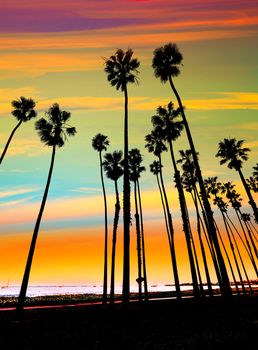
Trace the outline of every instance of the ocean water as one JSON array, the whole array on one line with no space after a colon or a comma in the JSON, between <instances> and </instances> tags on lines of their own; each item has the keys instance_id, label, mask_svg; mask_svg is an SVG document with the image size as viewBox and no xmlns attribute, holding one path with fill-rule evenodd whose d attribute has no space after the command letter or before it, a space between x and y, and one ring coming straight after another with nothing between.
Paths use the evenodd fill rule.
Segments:
<instances>
[{"instance_id":1,"label":"ocean water","mask_svg":"<svg viewBox=\"0 0 258 350\"><path fill-rule=\"evenodd\" d=\"M84 294L102 294L104 288L100 285L63 285L59 286L51 285L41 285L39 286L33 285L28 287L27 292L27 296L31 297L38 296L54 295ZM20 286L0 286L0 296L19 296ZM147 289L151 292L168 291L175 291L175 287L173 285L161 284L156 284L154 285L149 285ZM130 289L132 293L133 292L138 292L138 285L132 285ZM122 286L117 286L114 293L121 294L122 292ZM182 290L190 290L192 289L191 285L180 286Z\"/></svg>"}]
</instances>

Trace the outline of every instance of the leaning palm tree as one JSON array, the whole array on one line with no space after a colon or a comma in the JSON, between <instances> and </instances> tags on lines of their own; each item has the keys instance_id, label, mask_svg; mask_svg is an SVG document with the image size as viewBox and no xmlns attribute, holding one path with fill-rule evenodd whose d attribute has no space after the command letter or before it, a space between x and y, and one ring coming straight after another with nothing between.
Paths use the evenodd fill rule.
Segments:
<instances>
[{"instance_id":1,"label":"leaning palm tree","mask_svg":"<svg viewBox=\"0 0 258 350\"><path fill-rule=\"evenodd\" d=\"M170 101L166 107L159 106L156 111L156 115L152 116L152 123L154 127L160 129L163 136L164 141L168 142L169 146L172 163L174 169L175 177L175 182L178 193L181 213L183 224L183 230L185 234L186 241L188 254L193 285L193 291L195 296L198 297L200 294L197 276L196 269L192 247L192 235L188 212L184 193L182 184L180 178L180 173L178 169L174 153L173 146L173 141L177 140L180 136L184 126L182 120L178 120L181 114L179 108L175 109L173 103Z\"/></svg>"},{"instance_id":2,"label":"leaning palm tree","mask_svg":"<svg viewBox=\"0 0 258 350\"><path fill-rule=\"evenodd\" d=\"M145 290L145 298L147 293L146 288L147 283L146 282L147 278L146 274L145 251L144 239L143 232L143 224L139 209L140 205L139 181L140 175L144 170L145 172L145 167L141 165L143 159L139 149L135 148L129 151L129 158L130 179L134 184L134 189L135 211L136 234L137 250L138 272L137 280L139 291L139 300L142 300L142 282L144 282ZM142 266L143 268L143 275L142 272Z\"/></svg>"},{"instance_id":3,"label":"leaning palm tree","mask_svg":"<svg viewBox=\"0 0 258 350\"><path fill-rule=\"evenodd\" d=\"M208 200L197 155L192 137L181 99L173 81L173 77L177 77L180 73L180 67L182 64L183 57L176 44L172 43L168 43L162 47L158 48L154 51L154 55L152 63L152 66L154 70L154 75L161 80L162 83L169 81L172 90L176 97L181 113L187 136L191 150L196 171L196 175L200 188L201 196L207 219L207 229L210 238L214 245L216 255L220 269L220 274L217 273L217 277L220 284L221 291L223 295L227 296L231 295L230 284L224 260L221 251L213 218L213 215L210 204Z\"/></svg>"},{"instance_id":4,"label":"leaning palm tree","mask_svg":"<svg viewBox=\"0 0 258 350\"><path fill-rule=\"evenodd\" d=\"M243 292L244 293L246 292L242 277L242 276L237 258L235 251L235 247L233 243L233 239L236 246L237 245L236 241L234 238L233 233L230 229L230 227L226 216L227 212L228 205L223 199L220 195L220 193L222 189L222 185L221 183L217 181L217 177L209 177L205 180L205 184L208 195L213 195L214 197L213 203L217 206L220 211L221 215L223 219L224 225L227 235L229 242L230 247L237 270L238 274L241 284ZM231 269L233 278L238 292L240 292L239 291L233 271L232 266L229 259L229 264ZM231 239L231 235L232 233L232 237Z\"/></svg>"},{"instance_id":5,"label":"leaning palm tree","mask_svg":"<svg viewBox=\"0 0 258 350\"><path fill-rule=\"evenodd\" d=\"M122 296L123 302L127 303L129 301L130 289L130 183L129 176L128 153L128 98L127 83L137 83L138 81L136 75L138 74L138 70L140 63L136 58L132 58L133 54L133 50L129 49L126 52L119 48L109 59L105 59L105 67L104 69L107 74L107 78L111 85L116 87L117 90L121 90L124 94L125 103L124 106L124 167L123 190L123 205L124 227L124 246L123 269L123 287Z\"/></svg>"},{"instance_id":6,"label":"leaning palm tree","mask_svg":"<svg viewBox=\"0 0 258 350\"><path fill-rule=\"evenodd\" d=\"M112 248L111 274L110 295L110 302L113 303L114 301L114 297L115 275L115 263L116 247L117 231L119 219L120 205L119 193L118 188L118 180L123 174L122 158L123 154L122 151L115 151L112 153L106 153L104 156L103 166L106 176L114 182L115 186L115 194L116 196L115 211L113 227Z\"/></svg>"},{"instance_id":7,"label":"leaning palm tree","mask_svg":"<svg viewBox=\"0 0 258 350\"><path fill-rule=\"evenodd\" d=\"M108 137L102 134L98 133L92 140L92 146L94 150L96 150L99 154L99 161L100 167L101 181L104 200L105 229L104 242L104 266L103 287L103 302L106 303L107 301L107 267L108 261L107 263L108 257L107 259L108 249L108 233L107 212L107 203L106 194L103 175L102 153L101 152L106 151L108 146L109 146L109 142Z\"/></svg>"},{"instance_id":8,"label":"leaning palm tree","mask_svg":"<svg viewBox=\"0 0 258 350\"><path fill-rule=\"evenodd\" d=\"M195 168L193 163L191 150L187 149L188 150L179 150L179 155L180 153L181 158L177 160L177 163L181 165L183 172L181 179L182 185L185 190L190 193L195 207L197 223L197 232L204 266L206 277L208 288L209 295L212 296L213 294L212 287L205 250L201 232L202 224L198 202L198 194L197 190L196 185L197 180L195 174ZM213 251L210 256L214 257ZM214 261L216 266L216 261L212 260Z\"/></svg>"},{"instance_id":9,"label":"leaning palm tree","mask_svg":"<svg viewBox=\"0 0 258 350\"><path fill-rule=\"evenodd\" d=\"M255 202L253 198L249 187L241 170L243 162L244 161L248 160L248 152L250 152L250 148L243 147L244 140L238 140L238 141L234 138L228 138L230 139L225 139L219 143L219 148L216 157L221 157L220 164L228 163L228 169L235 169L239 174L249 200L249 204L250 204L253 210L254 216L257 223L258 223L258 210Z\"/></svg>"},{"instance_id":10,"label":"leaning palm tree","mask_svg":"<svg viewBox=\"0 0 258 350\"><path fill-rule=\"evenodd\" d=\"M165 206L167 218L167 223L169 231L169 240L172 265L174 276L175 285L177 298L181 297L179 278L176 258L174 238L174 229L173 224L172 217L169 206L165 188L163 179L162 168L161 154L163 151L167 151L167 148L163 141L163 135L159 128L151 131L151 133L145 136L146 145L145 146L148 150L150 152L157 156L160 164L159 171L161 185Z\"/></svg>"},{"instance_id":11,"label":"leaning palm tree","mask_svg":"<svg viewBox=\"0 0 258 350\"><path fill-rule=\"evenodd\" d=\"M39 230L42 217L46 202L55 160L56 148L58 147L60 148L64 146L65 142L69 136L74 136L76 132L76 129L67 124L71 116L70 112L60 110L59 104L55 103L49 109L46 113L47 119L43 118L39 119L35 124L36 129L42 142L46 145L52 148L52 153L50 166L46 185L41 204L34 230L28 256L24 274L21 287L19 296L18 298L17 311L21 311L23 308L28 284L31 267L34 253Z\"/></svg>"},{"instance_id":12,"label":"leaning palm tree","mask_svg":"<svg viewBox=\"0 0 258 350\"><path fill-rule=\"evenodd\" d=\"M37 114L34 108L36 104L33 99L28 99L22 96L17 100L13 100L11 103L13 108L15 108L11 113L18 121L18 123L14 128L11 133L8 139L4 149L0 158L0 164L1 164L3 160L8 149L10 143L16 131L20 126L23 123L28 121L37 116Z\"/></svg>"}]
</instances>

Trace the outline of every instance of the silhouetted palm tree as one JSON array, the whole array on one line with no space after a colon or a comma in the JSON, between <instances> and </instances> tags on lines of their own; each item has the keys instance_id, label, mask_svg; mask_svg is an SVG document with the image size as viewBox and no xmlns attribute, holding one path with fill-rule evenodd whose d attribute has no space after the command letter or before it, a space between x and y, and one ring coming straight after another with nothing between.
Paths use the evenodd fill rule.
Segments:
<instances>
[{"instance_id":1,"label":"silhouetted palm tree","mask_svg":"<svg viewBox=\"0 0 258 350\"><path fill-rule=\"evenodd\" d=\"M172 141L175 141L181 134L184 125L182 121L177 119L181 116L180 108L174 109L174 104L170 101L167 107L168 108L159 106L156 111L156 115L152 116L152 123L154 127L160 129L163 136L164 141L168 141L172 163L174 169L176 186L179 196L179 201L183 224L183 230L185 234L189 259L192 278L194 295L198 296L200 295L196 270L192 248L192 234L189 220L189 216L186 204L185 196L180 178L180 173L177 168L177 164L175 158Z\"/></svg>"},{"instance_id":2,"label":"silhouetted palm tree","mask_svg":"<svg viewBox=\"0 0 258 350\"><path fill-rule=\"evenodd\" d=\"M237 193L235 189L235 185L232 184L232 182L227 182L222 184L221 188L221 192L222 194L226 194L226 197L231 205L233 209L234 209L239 222L246 241L246 245L244 242L238 230L229 217L227 213L226 214L232 225L234 229L238 235L244 246L246 250L254 268L257 276L258 276L258 271L253 254L247 235L244 227L242 223L242 219L243 215L240 209L242 205L241 204L242 198L241 198L239 193ZM253 248L256 255L257 257L257 252L256 247L252 239L252 236L248 226L244 223L251 240L252 245L253 243ZM245 267L243 267L244 270L246 275ZM240 254L239 254L241 259L242 259ZM250 213L248 216L250 217ZM248 281L248 276L247 279Z\"/></svg>"},{"instance_id":3,"label":"silhouetted palm tree","mask_svg":"<svg viewBox=\"0 0 258 350\"><path fill-rule=\"evenodd\" d=\"M159 163L160 165L159 170L161 186L163 194L166 211L167 216L167 220L169 231L169 239L173 271L177 297L180 298L181 294L179 280L177 264L175 251L174 236L174 231L172 217L169 206L165 188L163 178L162 169L161 154L163 151L167 151L167 147L165 145L163 141L163 136L159 129L151 130L151 133L145 136L146 143L145 148L147 148L149 152L151 152L158 157Z\"/></svg>"},{"instance_id":4,"label":"silhouetted palm tree","mask_svg":"<svg viewBox=\"0 0 258 350\"><path fill-rule=\"evenodd\" d=\"M139 149L135 148L130 150L128 155L130 174L130 179L134 184L135 213L136 228L137 248L138 271L138 275L137 279L139 290L139 300L142 300L142 282L145 282L147 280L146 271L145 255L143 230L143 223L140 219L139 211L140 203L140 194L138 190L139 179L141 172L145 171L145 167L141 165L143 159ZM142 274L142 264L143 266L143 277ZM144 294L146 295L147 290ZM146 287L147 283L145 283Z\"/></svg>"},{"instance_id":5,"label":"silhouetted palm tree","mask_svg":"<svg viewBox=\"0 0 258 350\"><path fill-rule=\"evenodd\" d=\"M125 53L122 49L118 49L109 59L105 59L105 71L107 74L107 78L111 85L116 87L117 90L121 90L124 94L125 101L124 110L124 172L123 195L123 205L124 227L124 250L123 273L123 289L122 296L123 302L129 302L130 286L130 183L129 176L128 153L128 100L127 83L137 83L137 76L140 63L136 58L132 59L133 51L129 48Z\"/></svg>"},{"instance_id":6,"label":"silhouetted palm tree","mask_svg":"<svg viewBox=\"0 0 258 350\"><path fill-rule=\"evenodd\" d=\"M219 142L219 148L216 157L221 157L220 164L228 163L228 168L236 170L239 174L244 187L246 192L249 199L249 203L252 207L255 219L258 224L258 210L253 198L249 187L241 170L243 162L244 161L248 160L248 153L250 150L249 148L243 147L244 140L238 140L238 141L234 138L230 138L228 139L224 139L224 141Z\"/></svg>"},{"instance_id":7,"label":"silhouetted palm tree","mask_svg":"<svg viewBox=\"0 0 258 350\"><path fill-rule=\"evenodd\" d=\"M234 259L238 274L241 284L243 292L245 293L245 289L241 273L236 255L235 250L235 249L231 236L231 232L233 237L233 233L230 230L228 222L226 218L226 214L228 205L224 201L222 197L220 196L220 192L222 187L221 183L217 181L217 177L208 177L205 181L206 190L209 195L212 194L214 197L213 203L219 208L224 224L232 253ZM232 273L237 291L238 287L235 278L234 274Z\"/></svg>"},{"instance_id":8,"label":"silhouetted palm tree","mask_svg":"<svg viewBox=\"0 0 258 350\"><path fill-rule=\"evenodd\" d=\"M191 150L178 150L181 157L177 162L177 163L181 164L183 170L183 174L181 178L182 184L186 191L190 193L195 207L197 220L197 232L200 245L201 251L205 272L207 283L209 295L213 296L212 286L208 266L204 245L201 232L201 219L197 196L198 196L196 185L197 180L195 174L195 169L193 161L192 156ZM213 252L211 252L212 258L213 256ZM198 157L198 152L197 155Z\"/></svg>"},{"instance_id":9,"label":"silhouetted palm tree","mask_svg":"<svg viewBox=\"0 0 258 350\"><path fill-rule=\"evenodd\" d=\"M153 66L155 76L160 79L163 84L169 81L172 90L176 97L181 113L192 154L196 171L196 175L200 188L201 196L207 220L207 230L214 245L218 262L220 269L220 274L216 271L222 294L226 296L232 295L231 294L230 284L224 260L219 246L217 234L213 218L213 214L207 197L201 172L195 148L190 130L184 111L183 105L181 99L172 79L180 74L180 67L182 64L183 57L176 44L172 43L168 43L162 47L158 48L154 51L154 55L152 63L152 68Z\"/></svg>"},{"instance_id":10,"label":"silhouetted palm tree","mask_svg":"<svg viewBox=\"0 0 258 350\"><path fill-rule=\"evenodd\" d=\"M71 116L70 112L60 110L59 105L55 102L49 109L46 113L47 119L43 118L39 119L35 124L35 128L38 132L40 138L43 143L48 146L52 148L52 153L50 166L46 185L40 208L34 230L31 243L27 261L23 278L17 305L17 311L21 311L23 308L28 284L31 267L35 248L40 225L41 220L46 202L51 179L53 169L54 165L55 156L57 147L63 147L65 143L69 136L74 136L76 132L76 129L67 124Z\"/></svg>"},{"instance_id":11,"label":"silhouetted palm tree","mask_svg":"<svg viewBox=\"0 0 258 350\"><path fill-rule=\"evenodd\" d=\"M164 199L164 197L160 182L159 177L160 172L163 165L161 165L159 161L152 161L154 162L150 164L150 172L157 177L156 178L160 194L162 205L163 210L164 214L166 228L168 236L169 244L171 250L171 242L170 233L168 225L168 221L166 209Z\"/></svg>"},{"instance_id":12,"label":"silhouetted palm tree","mask_svg":"<svg viewBox=\"0 0 258 350\"><path fill-rule=\"evenodd\" d=\"M104 266L103 287L103 302L105 303L107 300L107 274L108 256L107 258L108 250L108 233L107 212L107 205L106 194L103 175L102 154L103 151L106 151L108 146L109 146L109 142L108 137L104 135L99 133L92 140L92 146L94 150L96 150L99 154L99 161L100 167L101 181L103 193L104 201L105 230L104 239Z\"/></svg>"},{"instance_id":13,"label":"silhouetted palm tree","mask_svg":"<svg viewBox=\"0 0 258 350\"><path fill-rule=\"evenodd\" d=\"M11 106L15 108L11 113L18 121L18 123L12 131L9 137L4 149L0 158L0 164L1 164L3 160L8 149L10 143L16 131L20 126L23 123L28 121L37 116L37 114L35 110L34 109L36 104L33 99L28 99L22 96L18 100L14 100L10 103L13 105Z\"/></svg>"},{"instance_id":14,"label":"silhouetted palm tree","mask_svg":"<svg viewBox=\"0 0 258 350\"><path fill-rule=\"evenodd\" d=\"M115 211L113 229L112 246L112 250L111 273L110 296L110 302L113 303L114 301L115 274L115 262L116 248L117 232L119 217L120 208L120 204L118 186L118 180L123 174L122 158L123 154L122 151L115 151L112 153L105 153L104 158L103 165L106 176L110 179L114 181L115 187L115 194L116 196Z\"/></svg>"}]
</instances>

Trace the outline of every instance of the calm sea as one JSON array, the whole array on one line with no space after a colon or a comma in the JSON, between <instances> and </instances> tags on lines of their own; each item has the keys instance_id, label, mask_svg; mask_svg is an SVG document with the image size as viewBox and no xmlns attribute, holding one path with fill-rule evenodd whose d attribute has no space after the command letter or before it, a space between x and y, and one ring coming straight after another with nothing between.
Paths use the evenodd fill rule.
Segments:
<instances>
[{"instance_id":1,"label":"calm sea","mask_svg":"<svg viewBox=\"0 0 258 350\"><path fill-rule=\"evenodd\" d=\"M51 286L43 285L38 286L28 286L27 295L28 297L38 296L68 294L102 294L103 290L103 286L93 285L74 285L76 286L70 285L71 286L65 285L58 286L50 285ZM19 296L20 286L0 286L0 296ZM156 292L163 291L175 291L175 287L172 285L166 285L157 284L148 286L148 290L153 292L158 291ZM187 285L185 286L181 286L182 290L192 290L191 286ZM118 294L122 293L122 287L117 286L115 292ZM139 287L135 286L131 286L131 292L137 292Z\"/></svg>"}]
</instances>

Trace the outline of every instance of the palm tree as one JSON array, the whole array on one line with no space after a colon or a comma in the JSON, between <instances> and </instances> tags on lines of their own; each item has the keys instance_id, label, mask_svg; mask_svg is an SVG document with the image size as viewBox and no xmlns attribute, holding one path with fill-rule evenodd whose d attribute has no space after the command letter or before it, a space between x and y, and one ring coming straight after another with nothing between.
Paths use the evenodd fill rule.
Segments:
<instances>
[{"instance_id":1,"label":"palm tree","mask_svg":"<svg viewBox=\"0 0 258 350\"><path fill-rule=\"evenodd\" d=\"M179 150L179 155L180 153L181 158L177 160L177 163L182 165L183 173L181 180L183 186L191 195L195 208L197 220L197 232L200 245L201 251L205 272L208 289L209 295L213 296L212 286L208 266L204 245L201 233L201 219L198 202L197 198L198 196L196 185L197 180L195 174L195 169L193 161L192 156L191 150ZM211 253L212 257L214 256L212 251ZM216 266L216 260L215 263ZM197 155L198 157L198 152Z\"/></svg>"},{"instance_id":2,"label":"palm tree","mask_svg":"<svg viewBox=\"0 0 258 350\"><path fill-rule=\"evenodd\" d=\"M161 169L163 166L159 161L152 161L154 162L150 164L150 171L154 176L155 174L156 178L160 194L162 205L163 210L164 214L165 223L168 236L169 244L169 245L171 249L171 244L170 233L168 225L168 220L167 215L166 208L164 200L164 197L162 189L159 178L159 176Z\"/></svg>"},{"instance_id":3,"label":"palm tree","mask_svg":"<svg viewBox=\"0 0 258 350\"><path fill-rule=\"evenodd\" d=\"M156 111L156 115L152 116L152 123L154 127L160 129L164 140L168 142L170 151L171 158L174 170L176 187L179 195L179 200L183 224L183 230L185 234L192 277L194 294L197 298L200 294L193 253L192 248L192 234L189 220L189 216L182 184L180 179L180 175L175 158L172 141L174 141L180 136L184 126L183 122L180 120L178 120L181 114L179 108L175 109L173 103L169 101L167 108L159 106Z\"/></svg>"},{"instance_id":4,"label":"palm tree","mask_svg":"<svg viewBox=\"0 0 258 350\"><path fill-rule=\"evenodd\" d=\"M159 163L160 164L159 171L161 186L166 210L167 218L167 222L169 230L169 238L170 248L174 278L177 298L181 298L181 294L179 280L177 264L175 251L174 236L174 231L172 217L169 206L165 188L163 179L162 168L161 154L163 151L167 151L167 147L165 145L163 141L163 136L159 129L151 130L151 133L145 136L146 143L145 148L147 148L149 152L151 152L158 157Z\"/></svg>"},{"instance_id":5,"label":"palm tree","mask_svg":"<svg viewBox=\"0 0 258 350\"><path fill-rule=\"evenodd\" d=\"M241 205L242 198L241 198L239 193L237 193L235 189L235 185L232 184L232 182L227 182L221 185L221 193L226 194L226 197L231 205L235 212L241 227L243 233L245 238L246 244L244 242L240 234L234 224L233 226L244 246L246 250L254 268L256 275L258 275L258 271L253 254L244 226L245 225L248 234L255 253L257 257L257 250L254 242L252 238L251 232L249 227L247 224L246 220L243 220L243 215L250 218L250 214L244 215L241 211L242 203ZM244 221L244 225L243 226L242 221Z\"/></svg>"},{"instance_id":6,"label":"palm tree","mask_svg":"<svg viewBox=\"0 0 258 350\"><path fill-rule=\"evenodd\" d=\"M42 217L46 202L51 179L55 159L56 149L58 147L60 148L64 146L65 142L69 136L74 136L76 133L76 129L67 124L71 116L70 112L60 110L59 104L55 103L49 109L46 113L47 119L43 118L39 119L35 124L35 128L38 132L40 138L43 143L48 146L52 148L52 153L50 166L46 185L41 204L34 230L31 243L26 265L21 287L19 296L18 298L17 311L22 311L24 304L29 278L35 247Z\"/></svg>"},{"instance_id":7,"label":"palm tree","mask_svg":"<svg viewBox=\"0 0 258 350\"><path fill-rule=\"evenodd\" d=\"M241 273L236 255L235 250L235 249L230 233L231 233L233 237L233 234L230 229L226 216L228 206L227 204L220 195L221 189L222 189L222 185L221 183L217 181L217 177L208 177L205 181L206 190L209 195L212 194L214 197L213 203L219 208L224 224L229 242L232 253L238 273L238 274L241 284L243 292L245 293L245 289ZM237 290L239 289L238 288L233 272L232 272L232 273ZM233 271L231 266L230 265L231 270ZM234 241L236 245L236 241L234 240Z\"/></svg>"},{"instance_id":8,"label":"palm tree","mask_svg":"<svg viewBox=\"0 0 258 350\"><path fill-rule=\"evenodd\" d=\"M101 181L104 200L105 229L104 240L104 266L103 287L103 302L106 303L107 301L107 267L108 261L107 263L108 257L107 259L108 251L108 233L107 212L107 203L106 194L103 175L102 153L101 152L106 151L108 146L109 146L109 142L108 137L102 134L98 133L92 140L92 145L93 149L97 151L99 154L99 161L100 167Z\"/></svg>"},{"instance_id":9,"label":"palm tree","mask_svg":"<svg viewBox=\"0 0 258 350\"><path fill-rule=\"evenodd\" d=\"M243 147L244 140L238 140L238 141L234 138L230 138L228 139L224 139L224 141L219 142L219 148L216 157L221 157L220 164L228 163L228 169L235 169L239 174L244 187L246 192L249 199L249 203L252 207L255 219L258 224L258 210L255 202L253 198L249 187L241 170L243 162L244 161L248 160L248 152L250 152L250 148Z\"/></svg>"},{"instance_id":10,"label":"palm tree","mask_svg":"<svg viewBox=\"0 0 258 350\"><path fill-rule=\"evenodd\" d=\"M120 207L120 203L118 187L118 180L123 174L122 158L123 154L122 151L115 151L112 153L105 153L104 158L103 165L106 176L114 182L115 186L115 194L116 196L115 211L113 227L112 248L111 276L110 293L110 302L113 303L114 301L114 297L115 275L115 262L116 248L117 232L119 217Z\"/></svg>"},{"instance_id":11,"label":"palm tree","mask_svg":"<svg viewBox=\"0 0 258 350\"><path fill-rule=\"evenodd\" d=\"M124 106L124 167L123 190L123 205L124 227L124 240L123 275L123 287L122 296L123 302L127 303L129 301L130 287L130 183L129 176L128 153L128 98L127 83L137 83L138 81L136 76L138 73L138 67L140 66L140 62L136 58L132 59L133 51L129 48L125 53L122 49L118 49L109 59L105 59L105 71L107 74L107 78L111 85L116 87L117 90L121 90L124 94L125 103Z\"/></svg>"},{"instance_id":12,"label":"palm tree","mask_svg":"<svg viewBox=\"0 0 258 350\"><path fill-rule=\"evenodd\" d=\"M15 126L10 135L4 149L0 158L0 164L1 164L3 160L8 149L10 143L16 131L24 121L25 123L38 115L34 109L36 104L33 99L28 99L22 96L17 100L13 100L11 103L13 108L16 108L10 113L18 120L18 124Z\"/></svg>"},{"instance_id":13,"label":"palm tree","mask_svg":"<svg viewBox=\"0 0 258 350\"><path fill-rule=\"evenodd\" d=\"M140 174L145 171L145 167L141 165L143 159L139 149L135 148L129 151L129 158L128 156L129 163L130 175L130 179L134 184L135 213L136 228L137 248L138 270L138 276L137 280L139 289L139 300L142 300L142 282L144 282L145 290L145 296L147 299L147 289L146 291L147 283L146 265L145 256L145 251L143 227L143 223L142 219L139 214L140 201L139 182ZM142 274L142 264L143 266L143 277Z\"/></svg>"},{"instance_id":14,"label":"palm tree","mask_svg":"<svg viewBox=\"0 0 258 350\"><path fill-rule=\"evenodd\" d=\"M227 296L231 295L230 284L224 260L220 248L213 218L213 214L207 197L201 172L194 144L188 123L185 114L182 102L178 92L175 86L172 78L178 76L180 73L180 68L183 57L176 44L172 43L168 43L162 47L158 48L154 51L154 55L152 63L155 77L160 79L163 84L169 81L172 90L175 95L181 112L182 118L192 154L196 171L196 175L200 188L201 196L207 219L207 230L214 245L216 255L220 269L220 274L217 273L217 277L220 284L221 291L223 295Z\"/></svg>"}]
</instances>

